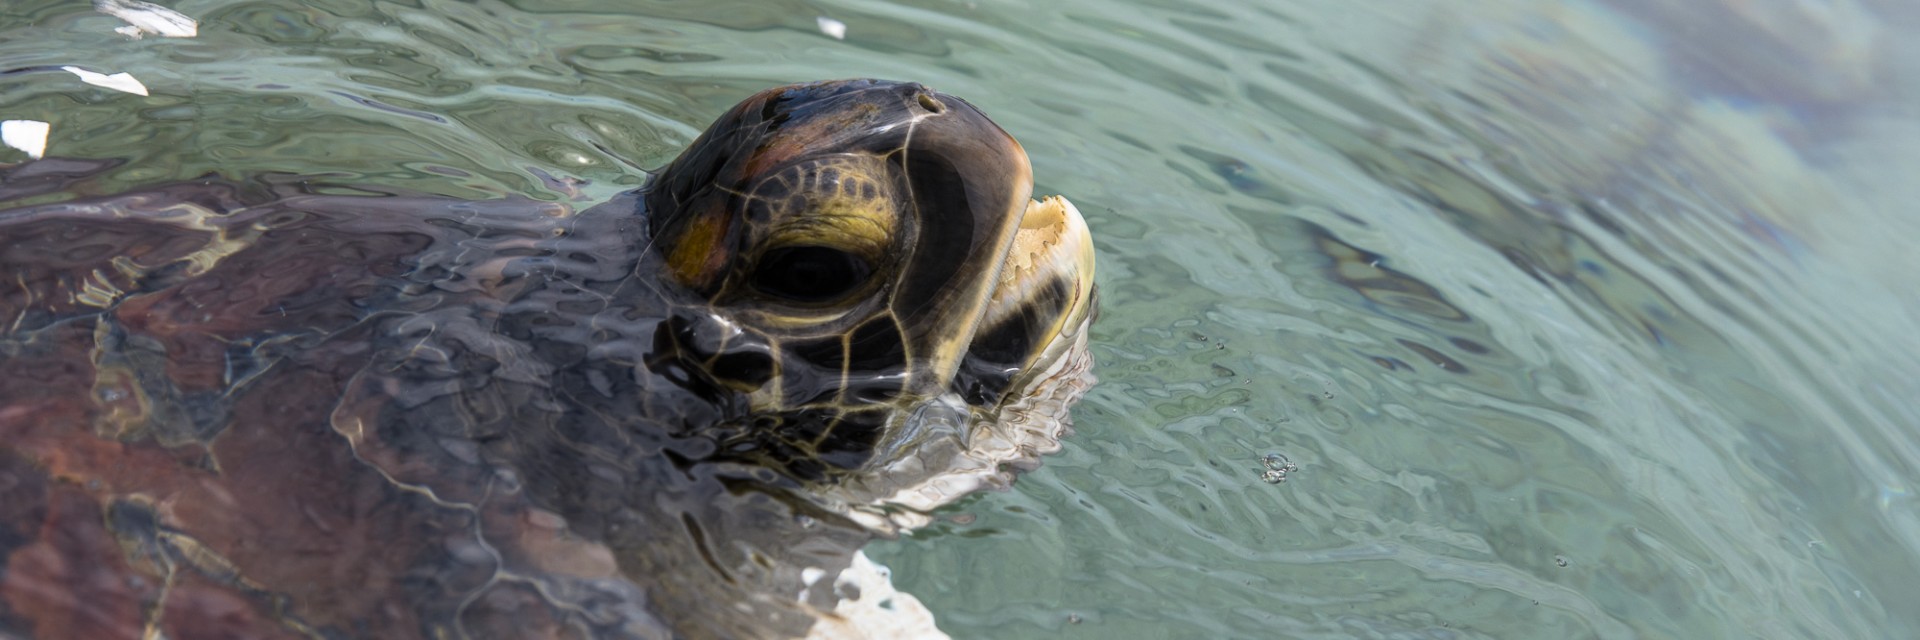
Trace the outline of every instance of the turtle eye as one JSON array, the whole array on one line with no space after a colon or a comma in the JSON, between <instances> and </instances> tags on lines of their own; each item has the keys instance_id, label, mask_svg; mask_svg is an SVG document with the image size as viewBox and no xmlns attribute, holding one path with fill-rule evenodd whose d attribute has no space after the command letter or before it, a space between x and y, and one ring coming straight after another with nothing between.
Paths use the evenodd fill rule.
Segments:
<instances>
[{"instance_id":1,"label":"turtle eye","mask_svg":"<svg viewBox=\"0 0 1920 640\"><path fill-rule=\"evenodd\" d=\"M867 261L851 253L827 247L810 245L777 248L769 251L761 257L751 280L753 288L764 294L803 303L820 303L840 298L866 282L872 273L872 267Z\"/></svg>"}]
</instances>

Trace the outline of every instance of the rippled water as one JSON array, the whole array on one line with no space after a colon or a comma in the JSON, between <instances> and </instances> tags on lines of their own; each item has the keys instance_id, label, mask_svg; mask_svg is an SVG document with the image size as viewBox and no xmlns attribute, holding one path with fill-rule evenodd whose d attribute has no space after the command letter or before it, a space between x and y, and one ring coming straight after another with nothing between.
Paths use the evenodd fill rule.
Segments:
<instances>
[{"instance_id":1,"label":"rippled water","mask_svg":"<svg viewBox=\"0 0 1920 640\"><path fill-rule=\"evenodd\" d=\"M957 637L1886 637L1920 636L1920 519L1913 481L1920 469L1920 299L1916 293L1920 149L1920 11L1895 1L1473 3L964 1L570 3L454 2L167 2L200 22L198 38L131 40L83 2L10 3L0 11L0 118L50 122L49 155L122 159L103 191L203 175L292 172L469 198L516 194L543 200L597 202L636 185L720 111L758 88L796 80L867 75L921 81L976 103L1027 146L1041 193L1067 193L1089 217L1100 250L1103 308L1093 345L1102 381L1077 410L1077 435L1010 491L982 494L943 511L933 527L868 548ZM139 78L147 97L84 85L64 65ZM1263 478L1268 453L1293 462L1282 483Z\"/></svg>"}]
</instances>

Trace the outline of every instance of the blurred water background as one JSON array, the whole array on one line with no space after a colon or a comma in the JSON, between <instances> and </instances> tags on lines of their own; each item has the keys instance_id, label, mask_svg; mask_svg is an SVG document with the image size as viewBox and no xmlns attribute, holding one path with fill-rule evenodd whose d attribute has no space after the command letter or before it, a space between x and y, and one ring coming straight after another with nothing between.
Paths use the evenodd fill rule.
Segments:
<instances>
[{"instance_id":1,"label":"blurred water background","mask_svg":"<svg viewBox=\"0 0 1920 640\"><path fill-rule=\"evenodd\" d=\"M943 510L936 525L868 549L959 638L1920 638L1920 250L1920 5L1892 0L1324 1L1075 0L422 2L180 0L161 3L198 21L195 37L127 36L125 23L80 0L11 0L0 7L0 119L48 122L48 157L124 159L96 188L108 191L200 176L287 172L475 199L511 194L590 203L637 186L721 111L755 90L791 81L860 76L920 81L975 102L1026 145L1041 192L1069 194L1094 227L1104 305L1094 344L1102 382L1076 412L1077 435L1011 491L979 495ZM138 79L148 96L95 85L66 67Z\"/></svg>"}]
</instances>

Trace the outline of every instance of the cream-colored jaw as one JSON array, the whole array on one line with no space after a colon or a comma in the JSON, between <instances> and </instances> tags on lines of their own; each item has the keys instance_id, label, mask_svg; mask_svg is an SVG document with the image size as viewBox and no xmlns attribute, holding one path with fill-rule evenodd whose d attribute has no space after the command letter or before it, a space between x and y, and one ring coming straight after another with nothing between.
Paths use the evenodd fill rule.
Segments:
<instances>
[{"instance_id":1,"label":"cream-colored jaw","mask_svg":"<svg viewBox=\"0 0 1920 640\"><path fill-rule=\"evenodd\" d=\"M1065 301L1046 303L1067 305L1049 336L1057 340L1060 333L1073 331L1084 324L1091 307L1095 268L1094 248L1085 220L1075 206L1063 197L1055 195L1029 202L980 326L994 326L1026 305L1038 302L1034 298L1045 294L1053 281L1062 280L1067 284Z\"/></svg>"}]
</instances>

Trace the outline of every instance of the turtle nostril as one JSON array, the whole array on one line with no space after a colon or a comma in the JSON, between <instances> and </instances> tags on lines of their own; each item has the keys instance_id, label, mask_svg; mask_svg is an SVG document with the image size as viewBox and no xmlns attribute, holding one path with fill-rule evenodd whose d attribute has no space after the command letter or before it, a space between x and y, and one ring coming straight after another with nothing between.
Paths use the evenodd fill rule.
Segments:
<instances>
[{"instance_id":1,"label":"turtle nostril","mask_svg":"<svg viewBox=\"0 0 1920 640\"><path fill-rule=\"evenodd\" d=\"M942 113L946 109L945 105L926 93L919 93L916 97L919 105L928 111L935 114Z\"/></svg>"}]
</instances>

